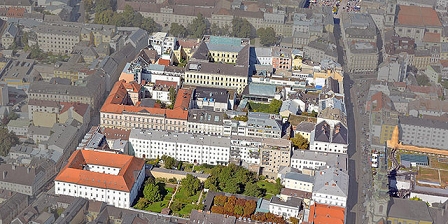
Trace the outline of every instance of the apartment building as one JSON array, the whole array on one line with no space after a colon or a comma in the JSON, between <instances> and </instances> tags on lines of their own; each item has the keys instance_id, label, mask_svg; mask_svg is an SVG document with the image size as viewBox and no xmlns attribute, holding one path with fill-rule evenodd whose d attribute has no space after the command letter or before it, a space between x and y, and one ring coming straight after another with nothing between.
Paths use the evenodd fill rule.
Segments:
<instances>
[{"instance_id":1,"label":"apartment building","mask_svg":"<svg viewBox=\"0 0 448 224\"><path fill-rule=\"evenodd\" d=\"M444 150L448 149L448 141L445 136L448 136L448 122L444 122L436 120L426 119L409 116L399 116L399 123L401 138L401 142L405 145L412 145L431 148L444 149Z\"/></svg>"},{"instance_id":2,"label":"apartment building","mask_svg":"<svg viewBox=\"0 0 448 224\"><path fill-rule=\"evenodd\" d=\"M206 163L212 165L216 165L220 164L225 165L229 163L230 142L230 138L218 136L211 136L200 134L181 133L165 131L161 131L146 129L132 129L129 138L129 140L135 153L135 156L141 158L152 158L150 159L160 158L164 155L170 156L179 161L185 161L191 163L201 164Z\"/></svg>"},{"instance_id":3,"label":"apartment building","mask_svg":"<svg viewBox=\"0 0 448 224\"><path fill-rule=\"evenodd\" d=\"M282 129L281 120L280 122L281 117L278 115L269 114L257 112L249 112L247 116L248 118L247 122L239 121L228 120L224 121L224 131L223 136L230 136L234 135L254 137L263 138L281 138Z\"/></svg>"},{"instance_id":4,"label":"apartment building","mask_svg":"<svg viewBox=\"0 0 448 224\"><path fill-rule=\"evenodd\" d=\"M35 60L31 59L19 59L15 60L11 60L7 62L0 72L1 81L4 81L10 87L12 87L26 91L29 89L31 84L39 79L39 75L34 69Z\"/></svg>"},{"instance_id":5,"label":"apartment building","mask_svg":"<svg viewBox=\"0 0 448 224\"><path fill-rule=\"evenodd\" d=\"M139 103L143 93L143 89L138 83L128 83L123 80L119 80L114 86L100 111L100 123L102 127L111 128L119 128L127 130L134 128L150 128L158 130L169 130L187 132L187 127L188 109L190 105L192 90L186 89L180 89L177 94L173 109L167 109L148 107Z\"/></svg>"},{"instance_id":6,"label":"apartment building","mask_svg":"<svg viewBox=\"0 0 448 224\"><path fill-rule=\"evenodd\" d=\"M284 219L288 219L291 217L299 217L299 213L302 209L302 199L293 197L287 198L289 199L284 200L275 196L271 198L269 205L269 212L283 217Z\"/></svg>"},{"instance_id":7,"label":"apartment building","mask_svg":"<svg viewBox=\"0 0 448 224\"><path fill-rule=\"evenodd\" d=\"M51 52L57 54L67 54L71 52L73 47L80 42L81 38L81 27L76 24L64 24L53 23L49 24L43 24L38 26L33 29L33 31L36 35L39 48L45 52Z\"/></svg>"},{"instance_id":8,"label":"apartment building","mask_svg":"<svg viewBox=\"0 0 448 224\"><path fill-rule=\"evenodd\" d=\"M149 36L148 43L150 45L156 50L159 55L162 55L163 53L168 51L168 49L174 50L178 50L177 39L176 37L169 37L167 33L161 32L156 32Z\"/></svg>"},{"instance_id":9,"label":"apartment building","mask_svg":"<svg viewBox=\"0 0 448 224\"><path fill-rule=\"evenodd\" d=\"M253 164L260 164L260 155L259 150L262 145L262 138L255 138L244 136L231 136L231 144L230 157L231 161L235 161L238 164L242 163Z\"/></svg>"},{"instance_id":10,"label":"apartment building","mask_svg":"<svg viewBox=\"0 0 448 224\"><path fill-rule=\"evenodd\" d=\"M379 61L379 55L377 46L375 42L354 41L348 43L346 48L347 66L348 71L353 73L374 71L377 69Z\"/></svg>"},{"instance_id":11,"label":"apartment building","mask_svg":"<svg viewBox=\"0 0 448 224\"><path fill-rule=\"evenodd\" d=\"M229 91L225 89L221 88L200 87L196 87L194 91L193 98L193 104L190 108L198 108L208 110L212 110L218 112L224 112L231 108L236 104L232 100L236 99L236 95L235 91Z\"/></svg>"},{"instance_id":12,"label":"apartment building","mask_svg":"<svg viewBox=\"0 0 448 224\"><path fill-rule=\"evenodd\" d=\"M262 140L262 144L260 148L260 160L261 174L269 178L276 178L279 170L281 166L290 166L291 150L291 141L284 139L279 139L267 138Z\"/></svg>"},{"instance_id":13,"label":"apartment building","mask_svg":"<svg viewBox=\"0 0 448 224\"><path fill-rule=\"evenodd\" d=\"M49 181L49 177L54 175L55 171L49 168L52 164L48 164L48 167L46 166L48 162L45 162L35 167L27 166L20 166L13 164L8 164L4 163L0 165L0 169L2 172L2 179L0 179L0 189L5 190L13 191L22 194L32 196L36 195L36 193L40 192L41 188ZM52 172L51 175L47 173Z\"/></svg>"},{"instance_id":14,"label":"apartment building","mask_svg":"<svg viewBox=\"0 0 448 224\"><path fill-rule=\"evenodd\" d=\"M215 87L235 90L239 93L241 93L248 82L249 62L249 45L244 46L238 54L235 64L217 63L213 63L212 57L206 43L202 42L196 50L186 68L184 84L196 86Z\"/></svg>"},{"instance_id":15,"label":"apartment building","mask_svg":"<svg viewBox=\"0 0 448 224\"><path fill-rule=\"evenodd\" d=\"M199 133L209 135L223 135L223 125L225 114L222 112L217 112L209 110L199 109L190 109L187 121L187 132L192 133Z\"/></svg>"},{"instance_id":16,"label":"apartment building","mask_svg":"<svg viewBox=\"0 0 448 224\"><path fill-rule=\"evenodd\" d=\"M250 44L250 38L221 37L222 36L216 36L204 35L203 42L207 43L207 48L208 48L213 62L236 63L240 51L246 46Z\"/></svg>"},{"instance_id":17,"label":"apartment building","mask_svg":"<svg viewBox=\"0 0 448 224\"><path fill-rule=\"evenodd\" d=\"M347 200L348 194L348 188L349 178L348 174L335 168L329 168L318 172L315 175L315 179L313 191L312 198L315 202L332 206L346 207Z\"/></svg>"},{"instance_id":18,"label":"apartment building","mask_svg":"<svg viewBox=\"0 0 448 224\"><path fill-rule=\"evenodd\" d=\"M376 43L377 37L377 28L372 18L369 14L350 12L352 13L342 14L341 23L341 33L343 37L344 43L345 44L355 41L374 42Z\"/></svg>"},{"instance_id":19,"label":"apartment building","mask_svg":"<svg viewBox=\"0 0 448 224\"><path fill-rule=\"evenodd\" d=\"M338 153L346 154L348 146L348 131L346 127L341 123L337 123L333 125L329 125L326 121L322 121L316 125L314 130L311 135L310 150L315 151Z\"/></svg>"},{"instance_id":20,"label":"apartment building","mask_svg":"<svg viewBox=\"0 0 448 224\"><path fill-rule=\"evenodd\" d=\"M76 150L70 157L67 164L55 178L55 193L58 195L66 195L74 197L80 197L92 200L101 201L119 208L130 208L136 198L145 179L145 165L144 160L132 156L89 150Z\"/></svg>"},{"instance_id":21,"label":"apartment building","mask_svg":"<svg viewBox=\"0 0 448 224\"><path fill-rule=\"evenodd\" d=\"M34 2L33 2L29 0L4 0L0 6L0 8L6 8L4 9L15 8L21 8L25 9L25 12L30 13L34 10Z\"/></svg>"},{"instance_id":22,"label":"apartment building","mask_svg":"<svg viewBox=\"0 0 448 224\"><path fill-rule=\"evenodd\" d=\"M309 42L306 46L303 47L304 55L304 57L311 60L315 62L319 62L323 60L327 59L335 61L338 61L338 56L335 42L332 40L334 40L334 36L331 32L329 35L330 36L328 40L324 38L320 38Z\"/></svg>"},{"instance_id":23,"label":"apartment building","mask_svg":"<svg viewBox=\"0 0 448 224\"><path fill-rule=\"evenodd\" d=\"M9 49L12 44L15 43L17 36L18 38L19 31L18 27L13 23L9 23L5 30L4 31L1 37L1 43L4 49Z\"/></svg>"},{"instance_id":24,"label":"apartment building","mask_svg":"<svg viewBox=\"0 0 448 224\"><path fill-rule=\"evenodd\" d=\"M301 135L303 137L308 140L309 143L311 139L310 140L311 133L314 129L315 127L315 123L311 122L308 122L304 121L300 123L299 123L295 129L294 130L294 136L297 134Z\"/></svg>"},{"instance_id":25,"label":"apartment building","mask_svg":"<svg viewBox=\"0 0 448 224\"><path fill-rule=\"evenodd\" d=\"M96 24L88 23L82 25L82 40L92 41L92 36L93 38L93 44L97 47L104 43L109 44L115 36L117 33L117 27L114 25L110 25Z\"/></svg>"},{"instance_id":26,"label":"apartment building","mask_svg":"<svg viewBox=\"0 0 448 224\"><path fill-rule=\"evenodd\" d=\"M312 192L314 183L314 176L311 176L307 174L301 173L291 172L287 172L284 176L282 180L283 186L284 184L285 188L302 191L305 192Z\"/></svg>"},{"instance_id":27,"label":"apartment building","mask_svg":"<svg viewBox=\"0 0 448 224\"><path fill-rule=\"evenodd\" d=\"M307 150L294 150L291 157L291 167L298 169L300 172L306 169L311 170L319 170L323 168L327 168L334 167L341 170L347 171L348 165L347 155L343 154L335 153L322 152Z\"/></svg>"}]
</instances>

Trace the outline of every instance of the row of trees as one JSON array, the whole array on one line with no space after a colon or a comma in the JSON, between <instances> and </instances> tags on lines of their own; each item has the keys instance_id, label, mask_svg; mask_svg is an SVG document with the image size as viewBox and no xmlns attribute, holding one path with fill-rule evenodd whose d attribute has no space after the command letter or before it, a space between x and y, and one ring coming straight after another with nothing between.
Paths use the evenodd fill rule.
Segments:
<instances>
[{"instance_id":1,"label":"row of trees","mask_svg":"<svg viewBox=\"0 0 448 224\"><path fill-rule=\"evenodd\" d=\"M161 29L159 25L151 18L144 18L140 13L136 11L130 6L126 5L122 13L118 13L112 10L112 6L104 6L98 7L98 3L94 3L96 4L95 10L96 14L95 13L94 23L100 24L121 26L122 27L139 27L151 33L157 31ZM96 10L99 8L101 10Z\"/></svg>"},{"instance_id":2,"label":"row of trees","mask_svg":"<svg viewBox=\"0 0 448 224\"><path fill-rule=\"evenodd\" d=\"M256 201L252 200L248 200L237 198L234 196L228 197L224 195L219 195L214 197L214 204L211 208L211 212L220 214L224 214L239 217L244 217L249 218L255 212L256 208Z\"/></svg>"}]
</instances>

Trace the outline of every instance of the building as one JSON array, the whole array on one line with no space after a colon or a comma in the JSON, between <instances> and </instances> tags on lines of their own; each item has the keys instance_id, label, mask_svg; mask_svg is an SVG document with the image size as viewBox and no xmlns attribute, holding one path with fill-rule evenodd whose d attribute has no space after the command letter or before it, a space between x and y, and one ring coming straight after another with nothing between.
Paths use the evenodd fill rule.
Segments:
<instances>
[{"instance_id":1,"label":"building","mask_svg":"<svg viewBox=\"0 0 448 224\"><path fill-rule=\"evenodd\" d=\"M334 167L339 170L346 171L348 170L348 164L347 155L336 153L319 152L315 151L307 150L293 150L291 158L291 167L298 169L300 171L307 169L313 170L317 170Z\"/></svg>"},{"instance_id":2,"label":"building","mask_svg":"<svg viewBox=\"0 0 448 224\"><path fill-rule=\"evenodd\" d=\"M100 111L100 123L102 127L111 128L119 128L128 130L134 128L149 128L159 130L173 130L185 132L187 129L188 109L190 105L192 90L186 89L182 89L178 90L173 109L166 109L150 107L140 103L144 92L144 88L135 82L129 83L123 80L119 80L114 86L104 103Z\"/></svg>"},{"instance_id":3,"label":"building","mask_svg":"<svg viewBox=\"0 0 448 224\"><path fill-rule=\"evenodd\" d=\"M175 37L169 37L166 33L160 32L156 32L151 35L150 36L148 40L148 44L152 46L157 52L160 57L165 51L166 53L169 49L172 50L177 50L178 47L177 42L177 38Z\"/></svg>"},{"instance_id":4,"label":"building","mask_svg":"<svg viewBox=\"0 0 448 224\"><path fill-rule=\"evenodd\" d=\"M345 223L345 208L342 208L337 206L333 206L316 203L315 203L310 206L310 212L308 218L308 222L311 223L332 223L336 224L337 223L341 224Z\"/></svg>"},{"instance_id":5,"label":"building","mask_svg":"<svg viewBox=\"0 0 448 224\"><path fill-rule=\"evenodd\" d=\"M40 192L42 188L47 182L51 176L55 175L55 170L45 169L44 166L30 167L32 166L19 166L12 164L8 164L4 163L0 165L0 169L2 172L2 179L0 179L0 189L12 191L22 194L33 196ZM52 173L49 175L47 174Z\"/></svg>"},{"instance_id":6,"label":"building","mask_svg":"<svg viewBox=\"0 0 448 224\"><path fill-rule=\"evenodd\" d=\"M184 84L196 86L216 87L236 90L240 94L248 83L249 67L249 45L247 45L239 51L234 64L220 63L214 63L212 57L206 43L202 42L198 47L186 67Z\"/></svg>"},{"instance_id":7,"label":"building","mask_svg":"<svg viewBox=\"0 0 448 224\"><path fill-rule=\"evenodd\" d=\"M21 118L14 120L10 120L7 125L8 131L10 132L14 132L16 135L21 137L22 138L27 136L29 125L30 127L30 120L28 119L22 119Z\"/></svg>"},{"instance_id":8,"label":"building","mask_svg":"<svg viewBox=\"0 0 448 224\"><path fill-rule=\"evenodd\" d=\"M43 24L34 28L33 31L36 35L37 41L39 48L45 52L59 53L63 54L67 54L71 52L73 47L79 43L81 39L81 27L76 24L69 25L65 24L52 23L50 24Z\"/></svg>"},{"instance_id":9,"label":"building","mask_svg":"<svg viewBox=\"0 0 448 224\"><path fill-rule=\"evenodd\" d=\"M225 113L221 112L217 112L209 110L199 109L190 109L187 121L187 132L192 133L198 133L208 135L223 135L223 125Z\"/></svg>"},{"instance_id":10,"label":"building","mask_svg":"<svg viewBox=\"0 0 448 224\"><path fill-rule=\"evenodd\" d=\"M285 188L302 191L307 192L312 192L313 190L314 180L314 176L302 173L289 172L284 175L283 180L282 182L285 187Z\"/></svg>"},{"instance_id":11,"label":"building","mask_svg":"<svg viewBox=\"0 0 448 224\"><path fill-rule=\"evenodd\" d=\"M401 162L399 163L406 167L427 166L429 166L429 160L427 156L423 155L405 154L401 154L400 157Z\"/></svg>"},{"instance_id":12,"label":"building","mask_svg":"<svg viewBox=\"0 0 448 224\"><path fill-rule=\"evenodd\" d=\"M398 222L405 223L412 223L431 224L434 222L430 214L428 207L424 201L417 201L406 199L397 198L391 197L389 203L389 208L387 214L387 221L393 223Z\"/></svg>"},{"instance_id":13,"label":"building","mask_svg":"<svg viewBox=\"0 0 448 224\"><path fill-rule=\"evenodd\" d=\"M279 115L270 114L258 112L250 112L246 115L248 120L246 122L242 121L228 120L224 121L224 136L230 136L235 135L252 137L265 138L282 138L282 130L281 119Z\"/></svg>"},{"instance_id":14,"label":"building","mask_svg":"<svg viewBox=\"0 0 448 224\"><path fill-rule=\"evenodd\" d=\"M1 42L4 49L9 49L12 44L15 43L17 36L18 38L19 31L18 27L13 23L9 23L7 27L4 31L1 37Z\"/></svg>"},{"instance_id":15,"label":"building","mask_svg":"<svg viewBox=\"0 0 448 224\"><path fill-rule=\"evenodd\" d=\"M24 8L27 13L31 13L34 9L34 4L32 1L26 0L17 0L19 1L11 0L4 0L1 5L0 8L6 8L4 9L15 8Z\"/></svg>"},{"instance_id":16,"label":"building","mask_svg":"<svg viewBox=\"0 0 448 224\"><path fill-rule=\"evenodd\" d=\"M379 60L378 48L375 42L357 41L347 42L346 52L348 71L356 73L359 72L365 72L374 71L377 69Z\"/></svg>"},{"instance_id":17,"label":"building","mask_svg":"<svg viewBox=\"0 0 448 224\"><path fill-rule=\"evenodd\" d=\"M150 130L148 129L132 129L129 138L129 140L135 153L135 156L141 158L149 158L151 159L160 158L164 155L170 156L179 161L185 161L191 163L201 164L206 163L211 165L226 164L229 162L230 143L230 137L212 136L200 134L178 133L174 132Z\"/></svg>"},{"instance_id":18,"label":"building","mask_svg":"<svg viewBox=\"0 0 448 224\"><path fill-rule=\"evenodd\" d=\"M315 62L319 62L325 59L333 60L334 61L338 61L338 57L333 33L330 33L329 36L328 40L321 38L311 41L306 45L303 48L304 53L304 57L311 60Z\"/></svg>"},{"instance_id":19,"label":"building","mask_svg":"<svg viewBox=\"0 0 448 224\"><path fill-rule=\"evenodd\" d=\"M223 112L229 110L227 109L232 109L235 104L231 99L235 99L235 95L231 96L229 95L236 92L232 91L229 91L225 89L221 88L200 87L196 87L193 94L193 104L190 108L198 108L207 110L211 110L219 112L221 111Z\"/></svg>"},{"instance_id":20,"label":"building","mask_svg":"<svg viewBox=\"0 0 448 224\"><path fill-rule=\"evenodd\" d=\"M102 201L120 208L130 208L138 194L145 178L145 169L144 160L130 156L89 150L76 150L70 157L67 164L55 178L55 193L59 195L66 195L85 198L92 200Z\"/></svg>"},{"instance_id":21,"label":"building","mask_svg":"<svg viewBox=\"0 0 448 224\"><path fill-rule=\"evenodd\" d=\"M244 163L251 164L260 164L260 155L259 150L262 144L262 138L256 138L241 136L233 135L235 136L231 136L231 141L230 158L232 162L236 162L238 164Z\"/></svg>"},{"instance_id":22,"label":"building","mask_svg":"<svg viewBox=\"0 0 448 224\"><path fill-rule=\"evenodd\" d=\"M329 205L333 206L346 207L346 205L348 194L348 188L349 178L348 174L333 167L320 171L315 174L315 179L312 198L316 203Z\"/></svg>"},{"instance_id":23,"label":"building","mask_svg":"<svg viewBox=\"0 0 448 224\"><path fill-rule=\"evenodd\" d=\"M342 123L338 123L333 125L329 125L326 121L322 121L316 125L314 130L311 134L310 150L315 151L327 152L340 153L344 154L347 153L348 141L348 131L346 127Z\"/></svg>"},{"instance_id":24,"label":"building","mask_svg":"<svg viewBox=\"0 0 448 224\"><path fill-rule=\"evenodd\" d=\"M296 115L299 113L304 112L305 112L305 103L299 99L295 99L293 100L289 100L283 101L279 113L282 117L289 117L291 114Z\"/></svg>"},{"instance_id":25,"label":"building","mask_svg":"<svg viewBox=\"0 0 448 224\"><path fill-rule=\"evenodd\" d=\"M433 8L427 7L401 5L400 4L394 29L397 36L413 38L417 42L423 41L424 37L426 33L435 33L442 34L442 25L436 11Z\"/></svg>"},{"instance_id":26,"label":"building","mask_svg":"<svg viewBox=\"0 0 448 224\"><path fill-rule=\"evenodd\" d=\"M399 57L388 57L387 60L380 64L378 68L378 76L377 80L381 81L396 82L402 82L406 76L407 68L408 64L406 59L405 58Z\"/></svg>"},{"instance_id":27,"label":"building","mask_svg":"<svg viewBox=\"0 0 448 224\"><path fill-rule=\"evenodd\" d=\"M0 72L0 76L2 81L6 83L10 87L12 87L26 91L30 88L30 85L34 82L40 80L39 75L33 68L36 60L30 59L19 59L17 60L11 60L7 62L7 63Z\"/></svg>"},{"instance_id":28,"label":"building","mask_svg":"<svg viewBox=\"0 0 448 224\"><path fill-rule=\"evenodd\" d=\"M156 81L152 89L150 89L151 98L155 100L159 100L163 103L170 105L171 103L171 98L174 98L177 90L177 83L172 81L156 80Z\"/></svg>"},{"instance_id":29,"label":"building","mask_svg":"<svg viewBox=\"0 0 448 224\"><path fill-rule=\"evenodd\" d=\"M275 139L267 138L262 140L262 144L260 150L260 158L261 174L269 178L276 178L279 170L281 166L290 166L291 150L291 141L284 139Z\"/></svg>"},{"instance_id":30,"label":"building","mask_svg":"<svg viewBox=\"0 0 448 224\"><path fill-rule=\"evenodd\" d=\"M16 193L10 198L1 204L0 205L0 222L3 223L12 223L12 222L29 204L29 196L24 194Z\"/></svg>"},{"instance_id":31,"label":"building","mask_svg":"<svg viewBox=\"0 0 448 224\"><path fill-rule=\"evenodd\" d=\"M288 219L291 217L295 217L295 218L299 217L299 213L302 209L302 200L298 198L291 197L286 200L282 200L282 199L275 196L271 198L269 205L269 212L283 217L284 219Z\"/></svg>"},{"instance_id":32,"label":"building","mask_svg":"<svg viewBox=\"0 0 448 224\"><path fill-rule=\"evenodd\" d=\"M277 88L276 85L258 83L252 82L245 86L244 90L242 93L242 98L251 101L259 102L264 103L268 103L270 102L274 99L280 100L281 98L281 94L277 92Z\"/></svg>"},{"instance_id":33,"label":"building","mask_svg":"<svg viewBox=\"0 0 448 224\"><path fill-rule=\"evenodd\" d=\"M447 150L448 148L448 142L446 138L448 135L448 122L439 121L437 120L425 119L408 116L399 116L399 124L401 136L401 142L405 145L412 145L431 148L435 148Z\"/></svg>"}]
</instances>

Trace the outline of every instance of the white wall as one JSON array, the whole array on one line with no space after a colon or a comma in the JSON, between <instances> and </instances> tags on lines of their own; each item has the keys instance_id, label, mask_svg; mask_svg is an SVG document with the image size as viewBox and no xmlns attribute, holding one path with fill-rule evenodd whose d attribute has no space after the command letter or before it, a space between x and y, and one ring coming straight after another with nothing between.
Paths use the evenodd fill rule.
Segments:
<instances>
[{"instance_id":1,"label":"white wall","mask_svg":"<svg viewBox=\"0 0 448 224\"><path fill-rule=\"evenodd\" d=\"M346 197L342 197L334 196L329 194L313 193L312 199L317 202L323 204L338 206L343 207L345 208L347 199Z\"/></svg>"},{"instance_id":2,"label":"white wall","mask_svg":"<svg viewBox=\"0 0 448 224\"><path fill-rule=\"evenodd\" d=\"M313 187L313 183L312 183L301 181L290 179L284 178L283 183L285 187L286 188L303 191L308 192L312 192Z\"/></svg>"},{"instance_id":3,"label":"white wall","mask_svg":"<svg viewBox=\"0 0 448 224\"><path fill-rule=\"evenodd\" d=\"M299 209L297 208L286 206L276 204L272 204L272 202L269 206L269 212L274 214L282 216L287 219L290 217L298 217Z\"/></svg>"}]
</instances>

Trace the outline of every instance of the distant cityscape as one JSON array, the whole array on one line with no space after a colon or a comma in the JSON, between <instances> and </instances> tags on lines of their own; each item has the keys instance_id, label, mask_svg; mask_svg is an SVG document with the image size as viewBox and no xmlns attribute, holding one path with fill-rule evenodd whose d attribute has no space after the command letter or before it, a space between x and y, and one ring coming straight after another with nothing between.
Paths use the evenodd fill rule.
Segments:
<instances>
[{"instance_id":1,"label":"distant cityscape","mask_svg":"<svg viewBox=\"0 0 448 224\"><path fill-rule=\"evenodd\" d=\"M0 173L0 223L26 224L69 223L275 223L310 224L333 223L420 223L437 224L448 223L448 69L448 0L269 0L248 1L241 0L4 0L0 2Z\"/></svg>"}]
</instances>

